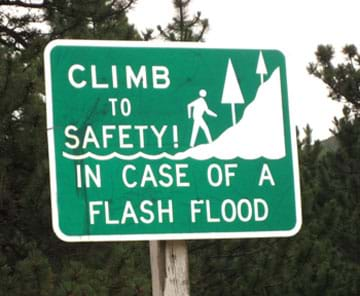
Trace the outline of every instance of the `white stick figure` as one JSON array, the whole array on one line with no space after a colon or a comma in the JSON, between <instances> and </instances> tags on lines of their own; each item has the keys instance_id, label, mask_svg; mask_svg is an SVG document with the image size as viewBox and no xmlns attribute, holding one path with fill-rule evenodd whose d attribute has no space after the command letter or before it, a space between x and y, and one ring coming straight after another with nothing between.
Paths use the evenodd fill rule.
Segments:
<instances>
[{"instance_id":1,"label":"white stick figure","mask_svg":"<svg viewBox=\"0 0 360 296\"><path fill-rule=\"evenodd\" d=\"M207 94L206 90L203 89L198 92L200 97L196 99L187 105L188 118L193 118L194 122L191 136L190 147L194 147L198 132L200 127L203 130L207 139L210 144L212 141L211 135L208 127L203 117L204 113L217 118L217 114L210 110L207 105L205 98Z\"/></svg>"}]
</instances>

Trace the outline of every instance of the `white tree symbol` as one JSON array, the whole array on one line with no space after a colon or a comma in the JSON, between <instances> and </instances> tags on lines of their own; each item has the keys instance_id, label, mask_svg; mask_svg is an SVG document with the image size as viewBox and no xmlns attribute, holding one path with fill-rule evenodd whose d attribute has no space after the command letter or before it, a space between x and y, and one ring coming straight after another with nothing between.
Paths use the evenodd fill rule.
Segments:
<instances>
[{"instance_id":1,"label":"white tree symbol","mask_svg":"<svg viewBox=\"0 0 360 296\"><path fill-rule=\"evenodd\" d=\"M222 96L221 103L226 104L231 104L232 120L232 124L235 125L236 123L236 113L235 104L244 104L244 100L239 83L237 79L236 74L230 58L228 61L225 79L223 91Z\"/></svg>"},{"instance_id":2,"label":"white tree symbol","mask_svg":"<svg viewBox=\"0 0 360 296\"><path fill-rule=\"evenodd\" d=\"M263 84L264 80L264 75L266 75L268 74L267 69L262 53L262 51L260 51L257 65L256 74L259 74L261 78L261 84Z\"/></svg>"}]
</instances>

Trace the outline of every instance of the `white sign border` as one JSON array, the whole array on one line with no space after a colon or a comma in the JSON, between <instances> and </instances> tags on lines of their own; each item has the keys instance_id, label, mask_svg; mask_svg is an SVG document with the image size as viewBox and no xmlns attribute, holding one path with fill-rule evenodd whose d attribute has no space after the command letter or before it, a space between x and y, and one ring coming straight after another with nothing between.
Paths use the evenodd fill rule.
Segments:
<instances>
[{"instance_id":1,"label":"white sign border","mask_svg":"<svg viewBox=\"0 0 360 296\"><path fill-rule=\"evenodd\" d=\"M58 46L75 46L98 47L114 47L169 48L191 48L222 49L233 49L244 50L252 48L240 48L229 45L229 46L207 43L183 42L172 42L118 41L88 40L80 40L58 39L50 42L46 47L44 51L45 84L47 128L49 161L52 222L53 229L58 238L66 242L83 242L136 241L165 240L189 240L212 239L229 239L289 237L293 236L300 231L302 224L302 215L298 157L296 140L295 127L292 122L291 106L289 98L289 89L288 92L288 101L292 157L295 197L295 206L296 222L294 227L290 230L276 231L226 232L208 232L204 233L148 234L114 235L92 235L70 236L63 233L60 228L59 221L56 167L55 146L53 116L51 68L51 51ZM260 50L273 49L265 47Z\"/></svg>"}]
</instances>

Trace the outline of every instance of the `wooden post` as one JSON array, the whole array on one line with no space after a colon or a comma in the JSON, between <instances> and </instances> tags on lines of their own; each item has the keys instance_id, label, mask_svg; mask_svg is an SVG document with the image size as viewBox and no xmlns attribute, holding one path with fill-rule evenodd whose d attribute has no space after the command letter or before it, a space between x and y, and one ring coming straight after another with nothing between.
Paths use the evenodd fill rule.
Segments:
<instances>
[{"instance_id":1,"label":"wooden post","mask_svg":"<svg viewBox=\"0 0 360 296\"><path fill-rule=\"evenodd\" d=\"M189 276L188 257L186 241L150 241L150 255L152 278L152 296L189 296L190 294Z\"/></svg>"},{"instance_id":2,"label":"wooden post","mask_svg":"<svg viewBox=\"0 0 360 296\"><path fill-rule=\"evenodd\" d=\"M151 268L152 286L152 296L163 296L163 293L165 285L165 241L149 241L150 257Z\"/></svg>"}]
</instances>

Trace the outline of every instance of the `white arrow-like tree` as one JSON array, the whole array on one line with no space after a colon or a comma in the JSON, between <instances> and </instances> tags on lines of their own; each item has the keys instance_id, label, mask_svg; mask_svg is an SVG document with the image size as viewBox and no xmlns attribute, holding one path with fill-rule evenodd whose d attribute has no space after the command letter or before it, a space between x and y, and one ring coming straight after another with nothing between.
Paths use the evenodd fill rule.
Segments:
<instances>
[{"instance_id":1,"label":"white arrow-like tree","mask_svg":"<svg viewBox=\"0 0 360 296\"><path fill-rule=\"evenodd\" d=\"M261 79L261 84L263 84L264 80L264 75L266 75L268 74L267 69L263 56L262 51L260 51L257 66L256 73L260 75Z\"/></svg>"},{"instance_id":2,"label":"white arrow-like tree","mask_svg":"<svg viewBox=\"0 0 360 296\"><path fill-rule=\"evenodd\" d=\"M241 90L240 85L237 79L237 78L231 59L228 60L228 61L225 79L223 91L222 96L221 103L226 104L231 104L232 120L233 125L237 124L236 123L236 113L235 104L242 104L244 103L244 99Z\"/></svg>"}]
</instances>

